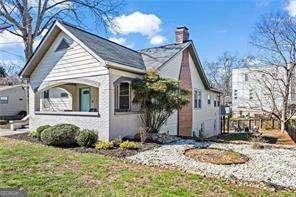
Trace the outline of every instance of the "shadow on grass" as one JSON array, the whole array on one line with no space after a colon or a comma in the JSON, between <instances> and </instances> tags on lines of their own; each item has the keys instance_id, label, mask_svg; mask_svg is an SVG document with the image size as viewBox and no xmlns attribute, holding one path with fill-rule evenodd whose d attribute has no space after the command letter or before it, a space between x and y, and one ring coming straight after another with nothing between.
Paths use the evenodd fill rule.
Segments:
<instances>
[{"instance_id":1,"label":"shadow on grass","mask_svg":"<svg viewBox=\"0 0 296 197\"><path fill-rule=\"evenodd\" d=\"M274 144L276 144L278 140L278 138L277 137L261 135L250 133L224 133L218 136L218 140L229 141L244 141L255 142L253 141L260 142Z\"/></svg>"}]
</instances>

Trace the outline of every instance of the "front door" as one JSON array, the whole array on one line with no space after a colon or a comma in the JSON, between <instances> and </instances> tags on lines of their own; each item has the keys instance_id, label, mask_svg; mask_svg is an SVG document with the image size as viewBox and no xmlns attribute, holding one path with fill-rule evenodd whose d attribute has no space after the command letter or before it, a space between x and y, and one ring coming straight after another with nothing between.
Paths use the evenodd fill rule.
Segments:
<instances>
[{"instance_id":1,"label":"front door","mask_svg":"<svg viewBox=\"0 0 296 197\"><path fill-rule=\"evenodd\" d=\"M81 88L80 91L80 111L83 111L88 112L90 108L90 88Z\"/></svg>"}]
</instances>

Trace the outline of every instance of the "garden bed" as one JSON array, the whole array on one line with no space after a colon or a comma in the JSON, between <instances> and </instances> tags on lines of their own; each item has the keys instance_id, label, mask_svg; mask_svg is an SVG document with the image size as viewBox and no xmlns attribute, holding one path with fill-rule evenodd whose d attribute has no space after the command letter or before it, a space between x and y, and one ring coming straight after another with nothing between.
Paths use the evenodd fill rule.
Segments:
<instances>
[{"instance_id":1,"label":"garden bed","mask_svg":"<svg viewBox=\"0 0 296 197\"><path fill-rule=\"evenodd\" d=\"M152 149L156 147L159 147L159 145L155 143L145 143L143 144L138 142L134 142L137 144L137 149L126 149L124 150L117 146L111 149L109 149L103 150L105 149L98 150L93 147L88 148L82 147L70 147L64 148L71 150L82 153L91 153L98 154L115 157L122 158L130 156L135 155L140 152ZM34 143L42 144L43 143L36 138L30 136L29 133L23 133L21 134L16 134L8 136L5 137L14 139L18 140L21 140Z\"/></svg>"},{"instance_id":2,"label":"garden bed","mask_svg":"<svg viewBox=\"0 0 296 197\"><path fill-rule=\"evenodd\" d=\"M185 156L189 157L189 158L203 162L207 162L208 163L225 165L238 164L246 163L249 159L248 157L244 155L237 152L231 151L233 150L228 150L213 148L192 148L194 149L189 149L184 152Z\"/></svg>"}]
</instances>

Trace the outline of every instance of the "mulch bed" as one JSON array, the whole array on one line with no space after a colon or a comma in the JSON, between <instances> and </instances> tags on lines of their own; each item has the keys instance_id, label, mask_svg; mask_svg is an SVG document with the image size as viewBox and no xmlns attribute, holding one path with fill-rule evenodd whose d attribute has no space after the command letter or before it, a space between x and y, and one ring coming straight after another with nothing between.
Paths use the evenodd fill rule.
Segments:
<instances>
[{"instance_id":1,"label":"mulch bed","mask_svg":"<svg viewBox=\"0 0 296 197\"><path fill-rule=\"evenodd\" d=\"M158 147L161 145L154 143L145 143L143 144L139 142L134 142L137 144L138 148L136 149L130 149L124 150L119 147L115 147L112 149L102 150L98 150L93 147L89 148L81 147L69 147L64 149L66 149L75 151L81 153L92 153L109 156L115 157L122 158L134 155L140 152L152 149L156 147ZM34 138L29 136L28 133L24 133L20 134L14 134L16 135L5 136L5 137L13 139L26 141L34 143L42 144L43 143L36 138Z\"/></svg>"},{"instance_id":2,"label":"mulch bed","mask_svg":"<svg viewBox=\"0 0 296 197\"><path fill-rule=\"evenodd\" d=\"M198 161L210 163L215 164L228 165L235 164L239 164L246 163L249 159L248 157L244 155L234 151L221 149L213 148L192 148L194 149L190 149L186 150L184 154L188 157Z\"/></svg>"}]
</instances>

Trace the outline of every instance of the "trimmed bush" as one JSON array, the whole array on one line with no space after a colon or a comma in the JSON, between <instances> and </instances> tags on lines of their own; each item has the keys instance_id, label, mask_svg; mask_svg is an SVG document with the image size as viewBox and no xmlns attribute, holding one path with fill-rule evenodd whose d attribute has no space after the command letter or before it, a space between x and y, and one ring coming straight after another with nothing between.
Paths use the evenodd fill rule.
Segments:
<instances>
[{"instance_id":1,"label":"trimmed bush","mask_svg":"<svg viewBox=\"0 0 296 197\"><path fill-rule=\"evenodd\" d=\"M81 146L85 147L89 147L94 146L98 139L98 137L96 133L94 131L85 129L86 130L82 130L79 134L77 138L77 143Z\"/></svg>"},{"instance_id":2,"label":"trimmed bush","mask_svg":"<svg viewBox=\"0 0 296 197\"><path fill-rule=\"evenodd\" d=\"M125 141L120 144L120 148L123 149L137 149L138 148L136 143L132 142L127 140L128 141Z\"/></svg>"},{"instance_id":3,"label":"trimmed bush","mask_svg":"<svg viewBox=\"0 0 296 197\"><path fill-rule=\"evenodd\" d=\"M41 132L41 141L47 145L58 146L67 146L76 144L76 139L79 133L79 127L76 126L71 124L60 124L53 126L46 129Z\"/></svg>"},{"instance_id":4,"label":"trimmed bush","mask_svg":"<svg viewBox=\"0 0 296 197\"><path fill-rule=\"evenodd\" d=\"M6 120L0 120L0 125L4 125L8 124L8 121Z\"/></svg>"},{"instance_id":5,"label":"trimmed bush","mask_svg":"<svg viewBox=\"0 0 296 197\"><path fill-rule=\"evenodd\" d=\"M100 150L101 149L107 150L105 149L110 149L114 148L114 143L111 141L100 141L97 143L96 144L95 148Z\"/></svg>"},{"instance_id":6,"label":"trimmed bush","mask_svg":"<svg viewBox=\"0 0 296 197\"><path fill-rule=\"evenodd\" d=\"M41 134L44 130L49 128L52 126L48 125L45 125L41 126L36 129L36 133L34 137L37 137L40 141Z\"/></svg>"}]
</instances>

